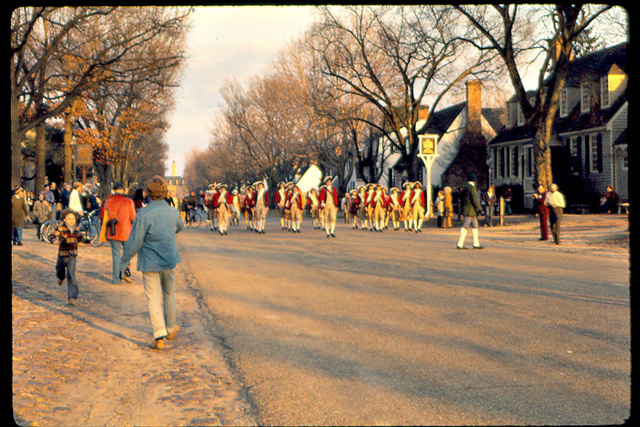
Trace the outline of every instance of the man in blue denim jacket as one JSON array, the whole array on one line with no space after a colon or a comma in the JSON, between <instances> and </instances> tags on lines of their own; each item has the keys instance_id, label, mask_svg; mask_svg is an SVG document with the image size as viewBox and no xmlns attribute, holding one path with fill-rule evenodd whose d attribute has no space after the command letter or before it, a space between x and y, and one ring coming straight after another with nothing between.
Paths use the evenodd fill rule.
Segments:
<instances>
[{"instance_id":1,"label":"man in blue denim jacket","mask_svg":"<svg viewBox=\"0 0 640 427\"><path fill-rule=\"evenodd\" d=\"M174 235L183 229L184 224L177 209L169 205L164 199L167 192L167 183L161 176L155 176L147 182L146 191L152 201L146 206L139 210L132 225L132 230L124 246L121 265L126 266L134 255L138 253L137 269L142 272L150 319L154 337L151 348L156 349L164 349L164 339L174 339L180 328L176 323L176 302L174 293L176 276L175 267L180 262L180 258Z\"/></svg>"}]
</instances>

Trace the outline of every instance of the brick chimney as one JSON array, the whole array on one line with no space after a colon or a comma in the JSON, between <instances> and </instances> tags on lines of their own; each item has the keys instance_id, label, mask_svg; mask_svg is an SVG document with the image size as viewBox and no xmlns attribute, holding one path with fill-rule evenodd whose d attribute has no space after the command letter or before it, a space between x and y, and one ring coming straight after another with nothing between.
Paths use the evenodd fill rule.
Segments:
<instances>
[{"instance_id":1,"label":"brick chimney","mask_svg":"<svg viewBox=\"0 0 640 427\"><path fill-rule=\"evenodd\" d=\"M481 90L481 82L478 80L470 80L466 82L467 88L467 133L475 136L480 135L482 131L481 120L482 109Z\"/></svg>"},{"instance_id":2,"label":"brick chimney","mask_svg":"<svg viewBox=\"0 0 640 427\"><path fill-rule=\"evenodd\" d=\"M418 115L418 121L427 119L429 115L429 106L423 105L422 104L419 108Z\"/></svg>"}]
</instances>

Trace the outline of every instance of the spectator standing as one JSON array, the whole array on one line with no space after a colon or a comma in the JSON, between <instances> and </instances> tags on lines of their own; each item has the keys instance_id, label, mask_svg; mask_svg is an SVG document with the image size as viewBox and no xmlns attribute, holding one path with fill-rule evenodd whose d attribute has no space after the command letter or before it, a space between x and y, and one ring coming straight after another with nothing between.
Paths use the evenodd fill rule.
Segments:
<instances>
[{"instance_id":1,"label":"spectator standing","mask_svg":"<svg viewBox=\"0 0 640 427\"><path fill-rule=\"evenodd\" d=\"M57 214L61 211L60 200L60 192L55 181L50 183L50 188L52 193L54 197L54 202L52 206L52 211L51 218L57 218Z\"/></svg>"},{"instance_id":2,"label":"spectator standing","mask_svg":"<svg viewBox=\"0 0 640 427\"><path fill-rule=\"evenodd\" d=\"M548 232L549 210L548 206L546 204L546 189L543 185L539 185L537 191L533 196L534 205L539 215L541 237L540 238L541 242L542 241L548 240Z\"/></svg>"},{"instance_id":3,"label":"spectator standing","mask_svg":"<svg viewBox=\"0 0 640 427\"><path fill-rule=\"evenodd\" d=\"M83 185L79 182L73 182L73 188L69 195L69 203L68 208L75 212L78 215L82 216L84 212L80 192Z\"/></svg>"},{"instance_id":4,"label":"spectator standing","mask_svg":"<svg viewBox=\"0 0 640 427\"><path fill-rule=\"evenodd\" d=\"M452 188L447 185L444 189L444 215L443 228L452 228L452 219L454 212L452 190Z\"/></svg>"},{"instance_id":5,"label":"spectator standing","mask_svg":"<svg viewBox=\"0 0 640 427\"><path fill-rule=\"evenodd\" d=\"M483 194L483 200L485 203L485 222L484 226L492 227L493 225L492 218L495 211L495 206L497 202L497 197L495 192L495 188L492 184L487 191L487 192Z\"/></svg>"},{"instance_id":6,"label":"spectator standing","mask_svg":"<svg viewBox=\"0 0 640 427\"><path fill-rule=\"evenodd\" d=\"M129 262L135 254L138 254L137 269L142 272L143 281L154 340L150 347L154 349L164 349L164 339L174 339L180 329L176 322L176 314L175 285L176 278L175 267L181 261L175 239L175 234L181 231L184 225L177 210L168 205L164 199L167 192L167 183L161 176L154 176L147 184L146 191L150 198L150 203L144 208L140 210L133 223L131 233L124 246L123 259L123 265Z\"/></svg>"},{"instance_id":7,"label":"spectator standing","mask_svg":"<svg viewBox=\"0 0 640 427\"><path fill-rule=\"evenodd\" d=\"M136 212L142 208L145 204L145 199L144 190L140 188L134 192L133 198L134 206Z\"/></svg>"},{"instance_id":8,"label":"spectator standing","mask_svg":"<svg viewBox=\"0 0 640 427\"><path fill-rule=\"evenodd\" d=\"M551 229L555 244L560 244L560 224L563 214L563 210L566 206L566 200L563 194L558 189L558 187L555 183L550 186L551 191L546 194L546 205L550 207L549 214Z\"/></svg>"},{"instance_id":9,"label":"spectator standing","mask_svg":"<svg viewBox=\"0 0 640 427\"><path fill-rule=\"evenodd\" d=\"M444 227L445 200L445 194L443 190L439 190L434 205L435 203L437 218L437 225L440 229Z\"/></svg>"},{"instance_id":10,"label":"spectator standing","mask_svg":"<svg viewBox=\"0 0 640 427\"><path fill-rule=\"evenodd\" d=\"M71 186L67 183L65 183L64 182L62 191L60 193L60 211L64 210L64 209L68 208L69 204L69 199L71 190Z\"/></svg>"},{"instance_id":11,"label":"spectator standing","mask_svg":"<svg viewBox=\"0 0 640 427\"><path fill-rule=\"evenodd\" d=\"M38 239L42 238L41 237L40 232L40 227L43 223L52 218L52 206L46 201L43 193L40 193L37 200L34 202L33 211L34 216L33 223L36 227L36 234Z\"/></svg>"},{"instance_id":12,"label":"spectator standing","mask_svg":"<svg viewBox=\"0 0 640 427\"><path fill-rule=\"evenodd\" d=\"M19 187L14 190L12 197L11 209L12 207L12 241L13 245L22 246L22 232L25 225L25 221L29 219L29 210L26 198L25 190L21 187Z\"/></svg>"},{"instance_id":13,"label":"spectator standing","mask_svg":"<svg viewBox=\"0 0 640 427\"><path fill-rule=\"evenodd\" d=\"M103 225L101 235L101 240L110 242L112 252L112 284L119 284L123 281L130 283L132 282L130 278L122 274L123 266L128 266L128 264L122 264L122 255L124 244L128 240L136 213L133 201L125 194L124 188L123 184L118 182L113 185L113 193L105 202L102 211ZM109 222L114 219L118 222L112 227Z\"/></svg>"}]
</instances>

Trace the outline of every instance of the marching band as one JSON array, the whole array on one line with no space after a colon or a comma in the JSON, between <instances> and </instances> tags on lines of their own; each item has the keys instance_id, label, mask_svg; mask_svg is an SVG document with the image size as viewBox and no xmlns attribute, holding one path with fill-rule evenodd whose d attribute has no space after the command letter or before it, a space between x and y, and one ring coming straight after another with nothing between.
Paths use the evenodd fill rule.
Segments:
<instances>
[{"instance_id":1,"label":"marching band","mask_svg":"<svg viewBox=\"0 0 640 427\"><path fill-rule=\"evenodd\" d=\"M395 187L388 189L380 184L368 184L352 190L346 194L350 202L344 206L346 221L351 220L352 228L380 232L388 229L390 223L393 230L420 233L424 222L427 208L426 195L421 182L404 182L401 190ZM227 234L230 223L237 226L243 215L247 229L265 235L266 216L269 208L269 194L263 181L258 181L241 189L230 192L225 184L211 184L204 193L204 205L208 213L207 224L212 231L216 231L221 235ZM296 184L280 182L274 195L274 203L279 213L281 229L296 233L301 233L302 215L305 208L310 213L314 229L325 230L327 238L336 237L335 232L337 213L341 207L337 190L332 184L332 177L326 177L319 191L314 188L304 194Z\"/></svg>"}]
</instances>

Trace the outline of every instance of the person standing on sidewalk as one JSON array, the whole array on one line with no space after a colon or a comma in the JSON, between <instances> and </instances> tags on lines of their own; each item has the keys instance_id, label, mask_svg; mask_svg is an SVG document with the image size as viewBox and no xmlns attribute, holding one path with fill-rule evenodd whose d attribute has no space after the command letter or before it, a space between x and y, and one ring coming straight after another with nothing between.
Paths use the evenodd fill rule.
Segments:
<instances>
[{"instance_id":1,"label":"person standing on sidewalk","mask_svg":"<svg viewBox=\"0 0 640 427\"><path fill-rule=\"evenodd\" d=\"M14 191L11 201L12 217L11 215L12 233L12 241L13 245L22 246L22 233L26 220L29 220L29 208L27 203L25 191L22 187L18 187Z\"/></svg>"},{"instance_id":2,"label":"person standing on sidewalk","mask_svg":"<svg viewBox=\"0 0 640 427\"><path fill-rule=\"evenodd\" d=\"M548 240L548 229L549 209L546 203L546 189L544 185L540 184L538 187L537 191L533 196L534 205L539 215L541 237L540 238L541 242L542 241Z\"/></svg>"},{"instance_id":3,"label":"person standing on sidewalk","mask_svg":"<svg viewBox=\"0 0 640 427\"><path fill-rule=\"evenodd\" d=\"M167 182L161 177L156 175L147 182L146 191L150 199L150 203L139 211L135 218L130 235L124 246L122 265L127 265L135 254L138 254L137 270L142 272L144 286L148 309L154 340L150 347L154 349L164 349L164 339L174 339L180 329L176 322L176 311L175 288L176 276L175 267L181 261L176 242L175 235L185 227L178 211L163 201L167 191Z\"/></svg>"},{"instance_id":4,"label":"person standing on sidewalk","mask_svg":"<svg viewBox=\"0 0 640 427\"><path fill-rule=\"evenodd\" d=\"M464 241L469 228L470 226L472 229L473 241L473 249L483 249L479 242L478 231L478 215L483 211L479 201L478 191L476 187L476 176L472 172L467 175L467 182L462 189L461 196L461 207L464 218L457 245L457 249L466 249L464 246Z\"/></svg>"},{"instance_id":5,"label":"person standing on sidewalk","mask_svg":"<svg viewBox=\"0 0 640 427\"><path fill-rule=\"evenodd\" d=\"M563 210L566 206L566 201L564 195L558 190L558 186L554 183L550 187L551 191L546 194L546 203L549 207L549 215L551 230L555 244L560 244L560 223L563 214Z\"/></svg>"},{"instance_id":6,"label":"person standing on sidewalk","mask_svg":"<svg viewBox=\"0 0 640 427\"><path fill-rule=\"evenodd\" d=\"M132 224L136 215L135 204L128 196L124 194L124 188L123 184L118 182L113 185L113 193L105 202L102 211L103 224L101 236L101 240L110 242L112 252L112 284L119 284L123 281L131 283L131 279L126 275L122 275L122 265L121 261L124 244L127 240L131 232Z\"/></svg>"}]
</instances>

